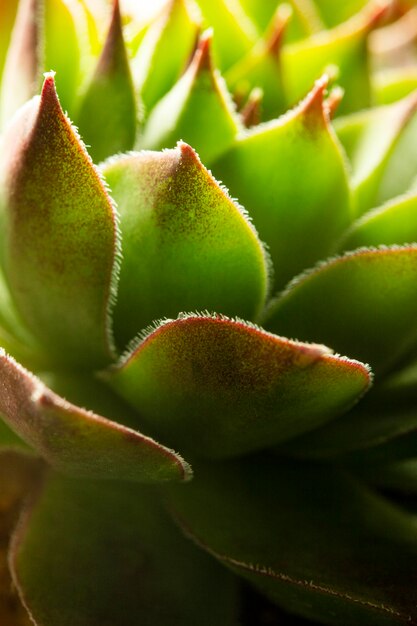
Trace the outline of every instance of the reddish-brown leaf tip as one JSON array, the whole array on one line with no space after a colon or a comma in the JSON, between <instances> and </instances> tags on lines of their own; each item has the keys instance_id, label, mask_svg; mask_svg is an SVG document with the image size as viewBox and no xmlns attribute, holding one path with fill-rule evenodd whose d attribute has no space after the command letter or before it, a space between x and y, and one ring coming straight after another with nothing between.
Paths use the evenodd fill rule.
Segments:
<instances>
[{"instance_id":1,"label":"reddish-brown leaf tip","mask_svg":"<svg viewBox=\"0 0 417 626\"><path fill-rule=\"evenodd\" d=\"M313 130L316 126L318 122L326 124L328 123L328 109L324 104L325 93L327 89L330 79L329 75L326 73L321 76L315 83L312 89L297 107L296 112L302 115L307 126Z\"/></svg>"},{"instance_id":2,"label":"reddish-brown leaf tip","mask_svg":"<svg viewBox=\"0 0 417 626\"><path fill-rule=\"evenodd\" d=\"M196 74L205 71L210 71L213 69L212 58L212 51L211 53L212 45L213 33L212 29L207 29L201 34L193 57L191 62L191 66Z\"/></svg>"},{"instance_id":3,"label":"reddish-brown leaf tip","mask_svg":"<svg viewBox=\"0 0 417 626\"><path fill-rule=\"evenodd\" d=\"M279 55L288 23L292 16L292 10L289 4L280 4L277 8L272 20L266 42L266 51L276 57Z\"/></svg>"}]
</instances>

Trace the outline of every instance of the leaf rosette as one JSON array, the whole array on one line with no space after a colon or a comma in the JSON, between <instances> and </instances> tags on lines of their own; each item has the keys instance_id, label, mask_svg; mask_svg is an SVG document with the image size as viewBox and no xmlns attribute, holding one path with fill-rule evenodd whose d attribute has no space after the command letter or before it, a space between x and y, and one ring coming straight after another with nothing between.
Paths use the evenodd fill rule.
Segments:
<instances>
[{"instance_id":1,"label":"leaf rosette","mask_svg":"<svg viewBox=\"0 0 417 626\"><path fill-rule=\"evenodd\" d=\"M169 0L157 15L144 19L139 6L121 7L65 0L24 0L1 7L0 307L0 477L5 486L0 497L0 615L12 626L33 622L36 626L222 625L261 624L266 605L278 624L284 611L321 624L416 624L417 528L412 496L416 494L417 222L417 102L414 60L415 42L408 29L416 10L405 3L351 1L338 6L323 0L294 0L283 6L274 2ZM254 608L244 610L248 582L256 591Z\"/></svg>"}]
</instances>

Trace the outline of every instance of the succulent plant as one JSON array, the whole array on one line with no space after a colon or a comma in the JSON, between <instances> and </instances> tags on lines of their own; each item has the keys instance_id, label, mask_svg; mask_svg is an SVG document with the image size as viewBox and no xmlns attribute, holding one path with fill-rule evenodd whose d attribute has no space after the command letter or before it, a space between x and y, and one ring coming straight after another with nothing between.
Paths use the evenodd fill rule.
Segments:
<instances>
[{"instance_id":1,"label":"succulent plant","mask_svg":"<svg viewBox=\"0 0 417 626\"><path fill-rule=\"evenodd\" d=\"M387 1L275 0L169 0L151 17L142 15L148 4L77 0L13 0L0 2L1 137L0 170L0 623L9 626L265 626L269 624L391 625L417 623L417 411L417 9L410 0Z\"/></svg>"}]
</instances>

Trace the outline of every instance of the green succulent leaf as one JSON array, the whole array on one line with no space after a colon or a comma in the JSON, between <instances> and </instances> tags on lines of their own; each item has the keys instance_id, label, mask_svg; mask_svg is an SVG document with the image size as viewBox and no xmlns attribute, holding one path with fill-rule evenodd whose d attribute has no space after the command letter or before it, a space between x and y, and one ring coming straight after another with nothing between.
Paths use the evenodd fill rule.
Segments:
<instances>
[{"instance_id":1,"label":"green succulent leaf","mask_svg":"<svg viewBox=\"0 0 417 626\"><path fill-rule=\"evenodd\" d=\"M302 344L274 336L244 323L219 317L190 316L173 321L168 321L149 334L136 349L107 374L110 384L140 412L141 416L172 441L181 441L184 446L206 456L223 457L241 454L277 443L312 429L346 411L367 389L370 383L370 371L362 364L335 356L324 346Z\"/></svg>"},{"instance_id":2,"label":"green succulent leaf","mask_svg":"<svg viewBox=\"0 0 417 626\"><path fill-rule=\"evenodd\" d=\"M406 68L399 68L388 70L381 70L374 75L372 84L373 100L377 105L388 105L404 98L417 89L417 73L416 69L412 67Z\"/></svg>"},{"instance_id":3,"label":"green succulent leaf","mask_svg":"<svg viewBox=\"0 0 417 626\"><path fill-rule=\"evenodd\" d=\"M138 89L145 109L145 115L153 108L158 100L171 89L185 68L192 54L200 29L200 16L192 0L169 0L165 5L161 13L148 29L142 41L132 62L132 67L134 82ZM177 37L180 32L182 37Z\"/></svg>"},{"instance_id":4,"label":"green succulent leaf","mask_svg":"<svg viewBox=\"0 0 417 626\"><path fill-rule=\"evenodd\" d=\"M94 73L88 86L82 98L76 119L78 127L82 137L90 147L90 153L94 161L98 162L115 153L130 150L134 146L138 113L132 79L123 37L120 10L116 0L107 38Z\"/></svg>"},{"instance_id":5,"label":"green succulent leaf","mask_svg":"<svg viewBox=\"0 0 417 626\"><path fill-rule=\"evenodd\" d=\"M335 121L335 126L338 136L346 151L352 167L351 177L356 215L360 215L390 198L405 192L411 184L415 173L416 160L412 153L417 121L417 91L406 98L394 104L367 110Z\"/></svg>"},{"instance_id":6,"label":"green succulent leaf","mask_svg":"<svg viewBox=\"0 0 417 626\"><path fill-rule=\"evenodd\" d=\"M199 468L195 480L188 489L171 491L173 513L189 537L222 563L250 581L287 610L324 624L352 624L364 626L392 626L403 623L415 623L417 619L414 592L417 581L416 567L417 547L415 518L370 492L347 475L333 467L331 471L325 466L282 462L275 458L255 457L239 465L231 463Z\"/></svg>"},{"instance_id":7,"label":"green succulent leaf","mask_svg":"<svg viewBox=\"0 0 417 626\"><path fill-rule=\"evenodd\" d=\"M229 68L250 50L256 41L259 35L257 27L245 11L239 0L233 0L226 2L222 0L197 0L203 16L206 27L212 27L214 32L214 53L216 65L223 71Z\"/></svg>"},{"instance_id":8,"label":"green succulent leaf","mask_svg":"<svg viewBox=\"0 0 417 626\"><path fill-rule=\"evenodd\" d=\"M64 110L72 110L83 73L83 64L87 63L89 55L88 50L87 22L85 14L78 3L71 0L23 0L19 5L5 64L0 102L1 125L4 127L16 110L37 93L42 80L42 73L52 67L58 72L57 83ZM65 45L62 45L62 33L65 33Z\"/></svg>"},{"instance_id":9,"label":"green succulent leaf","mask_svg":"<svg viewBox=\"0 0 417 626\"><path fill-rule=\"evenodd\" d=\"M324 72L328 71L329 65L338 67L337 81L345 91L346 95L340 107L340 112L349 112L359 110L369 105L371 100L367 55L367 38L370 31L385 12L386 6L371 3L364 10L347 21L330 30L324 30L300 41L295 42L284 47L281 56L282 71L285 78L284 84L288 100L291 104L303 97L313 81Z\"/></svg>"},{"instance_id":10,"label":"green succulent leaf","mask_svg":"<svg viewBox=\"0 0 417 626\"><path fill-rule=\"evenodd\" d=\"M205 33L200 40L190 65L179 81L175 85L158 103L150 114L143 134L139 139L139 148L151 149L172 148L180 140L184 140L197 150L203 162L208 165L235 143L236 136L242 128L224 81L212 65L211 54L211 33Z\"/></svg>"},{"instance_id":11,"label":"green succulent leaf","mask_svg":"<svg viewBox=\"0 0 417 626\"><path fill-rule=\"evenodd\" d=\"M385 407L370 394L367 403L366 399L350 412L333 423L328 424L311 433L300 437L282 447L280 452L302 458L319 459L337 459L350 463L381 466L381 463L385 463L396 459L415 455L416 443L414 434L417 428L417 414L414 407L394 406ZM379 392L375 388L375 395Z\"/></svg>"},{"instance_id":12,"label":"green succulent leaf","mask_svg":"<svg viewBox=\"0 0 417 626\"><path fill-rule=\"evenodd\" d=\"M336 3L332 0L313 0L326 25L331 27L344 22L371 4L368 0L345 0L344 2ZM384 5L383 0L378 5ZM384 3L389 5L389 1ZM379 3L374 2L374 6Z\"/></svg>"},{"instance_id":13,"label":"green succulent leaf","mask_svg":"<svg viewBox=\"0 0 417 626\"><path fill-rule=\"evenodd\" d=\"M38 626L134 626L138 624L157 626L237 626L235 583L228 573L183 538L161 509L155 494L127 483L77 481L49 474L42 490L23 516L13 542L10 559L14 577L25 604Z\"/></svg>"},{"instance_id":14,"label":"green succulent leaf","mask_svg":"<svg viewBox=\"0 0 417 626\"><path fill-rule=\"evenodd\" d=\"M417 195L412 194L393 199L382 206L367 213L355 222L342 238L338 246L340 251L351 250L366 246L393 245L401 245L417 241Z\"/></svg>"},{"instance_id":15,"label":"green succulent leaf","mask_svg":"<svg viewBox=\"0 0 417 626\"><path fill-rule=\"evenodd\" d=\"M19 3L16 17L6 58L2 79L2 86L0 100L0 118L1 126L4 127L8 120L12 117L16 110L36 93L41 72L40 65L41 61L39 48L40 26L37 18L38 0L24 0Z\"/></svg>"},{"instance_id":16,"label":"green succulent leaf","mask_svg":"<svg viewBox=\"0 0 417 626\"><path fill-rule=\"evenodd\" d=\"M263 323L269 330L305 341L314 341L326 343L339 352L371 364L372 368L379 373L388 369L416 345L417 337L415 318L417 311L417 246L411 246L374 249L362 249L328 261L294 279L270 306Z\"/></svg>"},{"instance_id":17,"label":"green succulent leaf","mask_svg":"<svg viewBox=\"0 0 417 626\"><path fill-rule=\"evenodd\" d=\"M146 482L157 482L171 480L182 480L190 478L191 471L187 463L171 450L138 432L71 404L50 390L38 379L32 375L3 352L0 356L0 368L2 384L2 392L0 398L0 415L10 428L52 465L61 471L70 475L93 478L113 478Z\"/></svg>"},{"instance_id":18,"label":"green succulent leaf","mask_svg":"<svg viewBox=\"0 0 417 626\"><path fill-rule=\"evenodd\" d=\"M232 194L237 196L252 217L262 240L267 243L273 262L276 288L282 287L293 276L332 251L335 238L339 237L349 224L351 218L350 195L344 159L330 126L326 106L323 100L327 79L323 77L303 101L292 111L276 121L261 125L241 136L234 147L213 165L214 173L225 182Z\"/></svg>"},{"instance_id":19,"label":"green succulent leaf","mask_svg":"<svg viewBox=\"0 0 417 626\"><path fill-rule=\"evenodd\" d=\"M159 152L145 152L124 156L110 161L103 171L120 210L124 257L121 270L118 300L115 311L115 330L119 343L123 345L154 320L166 316L175 317L183 310L209 310L231 315L235 314L251 319L256 318L262 310L267 292L268 272L266 257L255 231L244 214L206 169L190 146L181 142L176 149Z\"/></svg>"},{"instance_id":20,"label":"green succulent leaf","mask_svg":"<svg viewBox=\"0 0 417 626\"><path fill-rule=\"evenodd\" d=\"M283 84L280 60L282 40L291 17L288 5L279 5L263 38L259 39L255 45L248 53L229 69L225 76L229 88L240 98L246 97L254 85L262 90L264 95L262 106L262 119L274 119L286 109L286 101Z\"/></svg>"},{"instance_id":21,"label":"green succulent leaf","mask_svg":"<svg viewBox=\"0 0 417 626\"><path fill-rule=\"evenodd\" d=\"M42 53L39 80L42 76L42 72L54 69L57 74L56 83L62 105L64 111L73 111L78 89L83 76L82 74L84 58L88 57L87 50L88 43L87 34L88 27L85 14L74 0L37 0L38 21L43 12L43 21L41 33L42 39L38 44L42 47ZM63 33L65 33L65 45L63 45ZM36 85L36 94L38 85Z\"/></svg>"},{"instance_id":22,"label":"green succulent leaf","mask_svg":"<svg viewBox=\"0 0 417 626\"><path fill-rule=\"evenodd\" d=\"M41 340L45 349L56 360L85 368L103 365L111 359L112 351L109 324L109 311L118 251L118 237L114 208L103 183L75 131L61 109L55 89L53 76L49 74L45 80L41 98L35 98L22 108L3 138L3 146L7 146L0 168L2 182L3 260L5 274L19 313L34 335Z\"/></svg>"}]
</instances>

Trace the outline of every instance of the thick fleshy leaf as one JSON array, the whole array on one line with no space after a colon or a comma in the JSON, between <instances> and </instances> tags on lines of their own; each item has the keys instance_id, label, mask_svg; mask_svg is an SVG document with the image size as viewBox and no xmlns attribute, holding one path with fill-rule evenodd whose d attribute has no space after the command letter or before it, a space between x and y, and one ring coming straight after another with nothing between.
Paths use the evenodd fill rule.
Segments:
<instances>
[{"instance_id":1,"label":"thick fleshy leaf","mask_svg":"<svg viewBox=\"0 0 417 626\"><path fill-rule=\"evenodd\" d=\"M394 196L407 191L415 175L416 159L412 154L417 122L417 91L406 98L391 105L368 110L336 121L335 125L338 136L346 151L352 167L352 183L354 194L355 213L360 215L384 201Z\"/></svg>"},{"instance_id":2,"label":"thick fleshy leaf","mask_svg":"<svg viewBox=\"0 0 417 626\"><path fill-rule=\"evenodd\" d=\"M190 316L167 322L149 334L136 349L108 374L109 383L139 411L142 417L151 423L171 441L181 441L184 446L206 456L223 457L240 454L272 445L312 429L346 411L368 388L370 381L369 370L362 364L335 356L324 346L302 344L277 337L243 323L222 318Z\"/></svg>"},{"instance_id":3,"label":"thick fleshy leaf","mask_svg":"<svg viewBox=\"0 0 417 626\"><path fill-rule=\"evenodd\" d=\"M361 13L340 25L330 30L324 30L301 41L290 44L283 48L281 56L282 71L285 78L285 86L288 100L291 104L301 98L315 79L328 69L329 65L338 66L338 83L344 88L346 95L341 105L340 112L348 112L361 109L370 105L370 86L367 56L367 36L386 9L383 3L378 5L370 5Z\"/></svg>"},{"instance_id":4,"label":"thick fleshy leaf","mask_svg":"<svg viewBox=\"0 0 417 626\"><path fill-rule=\"evenodd\" d=\"M139 147L149 149L173 148L179 140L184 140L195 148L204 164L208 165L234 144L238 131L242 129L232 101L222 78L213 66L211 58L211 33L205 33L200 40L193 58L186 72L167 95L160 100L149 116L142 136L139 140Z\"/></svg>"},{"instance_id":5,"label":"thick fleshy leaf","mask_svg":"<svg viewBox=\"0 0 417 626\"><path fill-rule=\"evenodd\" d=\"M167 316L176 317L180 312L190 310L206 310L253 319L258 316L263 307L267 289L267 263L264 251L256 233L243 212L205 168L191 147L181 142L176 149L159 152L145 152L124 156L110 162L103 170L120 210L123 242L123 256L117 305L115 311L115 332L119 342L123 345L154 320Z\"/></svg>"},{"instance_id":6,"label":"thick fleshy leaf","mask_svg":"<svg viewBox=\"0 0 417 626\"><path fill-rule=\"evenodd\" d=\"M123 37L119 2L115 0L112 18L106 41L93 76L81 100L80 108L76 118L78 128L85 142L90 146L89 151L94 161L98 162L115 153L130 150L134 145L136 133L137 115L136 99Z\"/></svg>"},{"instance_id":7,"label":"thick fleshy leaf","mask_svg":"<svg viewBox=\"0 0 417 626\"><path fill-rule=\"evenodd\" d=\"M397 459L408 458L415 455L416 446L417 412L414 407L395 406L378 403L371 395L363 401L349 413L333 423L328 424L307 435L298 438L282 447L281 453L302 458L321 459L332 459L338 457L340 461L362 465L379 467L384 463Z\"/></svg>"},{"instance_id":8,"label":"thick fleshy leaf","mask_svg":"<svg viewBox=\"0 0 417 626\"><path fill-rule=\"evenodd\" d=\"M225 76L229 89L241 98L246 97L253 87L260 87L265 95L262 102L262 119L273 119L287 109L280 60L282 40L287 28L291 15L288 5L279 5L263 38L259 39L251 51L229 69Z\"/></svg>"},{"instance_id":9,"label":"thick fleshy leaf","mask_svg":"<svg viewBox=\"0 0 417 626\"><path fill-rule=\"evenodd\" d=\"M350 222L350 197L346 170L343 156L329 124L326 106L322 99L328 81L324 76L315 86L303 102L290 113L273 122L259 126L241 136L236 145L213 166L214 174L225 182L233 195L239 198L253 219L261 238L268 245L275 271L275 287L281 287L297 273L331 252L336 238L344 231Z\"/></svg>"},{"instance_id":10,"label":"thick fleshy leaf","mask_svg":"<svg viewBox=\"0 0 417 626\"><path fill-rule=\"evenodd\" d=\"M354 223L341 239L338 246L339 250L352 250L365 246L392 245L401 245L417 241L417 195L410 194L390 201L385 205L366 214Z\"/></svg>"},{"instance_id":11,"label":"thick fleshy leaf","mask_svg":"<svg viewBox=\"0 0 417 626\"><path fill-rule=\"evenodd\" d=\"M31 621L18 596L16 589L13 585L8 565L8 544L17 519L21 503L29 491L35 487L41 469L38 463L25 456L10 452L0 452L0 623L5 626L33 626L33 622Z\"/></svg>"},{"instance_id":12,"label":"thick fleshy leaf","mask_svg":"<svg viewBox=\"0 0 417 626\"><path fill-rule=\"evenodd\" d=\"M258 31L255 25L243 8L239 0L232 0L232 2L225 2L222 0L196 0L201 10L207 27L212 27L214 31L214 45L215 61L222 71L226 70L242 57L252 48L258 37Z\"/></svg>"},{"instance_id":13,"label":"thick fleshy leaf","mask_svg":"<svg viewBox=\"0 0 417 626\"><path fill-rule=\"evenodd\" d=\"M22 519L14 539L11 554L12 571L24 602L39 626L134 626L140 625L165 626L237 626L235 582L225 570L183 538L156 501L155 494L133 485L71 480L56 476L48 476L44 488Z\"/></svg>"},{"instance_id":14,"label":"thick fleshy leaf","mask_svg":"<svg viewBox=\"0 0 417 626\"><path fill-rule=\"evenodd\" d=\"M4 151L0 167L2 183L3 256L4 269L16 307L24 321L54 359L84 368L102 365L110 360L112 352L109 324L109 311L118 251L117 227L112 202L84 147L60 106L54 85L53 75L46 76L41 98L32 99L17 115L3 138Z\"/></svg>"},{"instance_id":15,"label":"thick fleshy leaf","mask_svg":"<svg viewBox=\"0 0 417 626\"><path fill-rule=\"evenodd\" d=\"M1 126L4 127L15 111L36 93L40 78L41 66L39 45L40 35L40 27L38 19L38 0L23 0L19 2L17 14L6 59L2 80L2 85L0 101L0 116Z\"/></svg>"},{"instance_id":16,"label":"thick fleshy leaf","mask_svg":"<svg viewBox=\"0 0 417 626\"><path fill-rule=\"evenodd\" d=\"M73 0L37 0L38 8L38 15L43 9L43 41L38 44L43 46L43 54L41 72L53 69L57 74L56 82L62 105L64 111L72 112L82 75L84 57L87 53L88 45L88 27L85 14L81 9L78 2ZM63 45L63 34L65 34L65 45Z\"/></svg>"},{"instance_id":17,"label":"thick fleshy leaf","mask_svg":"<svg viewBox=\"0 0 417 626\"><path fill-rule=\"evenodd\" d=\"M389 368L417 344L417 328L415 322L417 311L417 246L374 249L362 249L331 260L295 279L270 307L263 322L266 327L274 332L297 338L302 341L315 341L325 343L341 353L371 364L372 368L380 372Z\"/></svg>"},{"instance_id":18,"label":"thick fleshy leaf","mask_svg":"<svg viewBox=\"0 0 417 626\"><path fill-rule=\"evenodd\" d=\"M391 626L417 623L417 611L415 602L417 542L415 518L375 495L335 468L297 463L282 463L277 458L255 458L240 465L231 463L199 469L190 489L173 490L172 499L174 513L187 534L222 563L249 580L285 609L321 623L332 625L353 624L360 626Z\"/></svg>"},{"instance_id":19,"label":"thick fleshy leaf","mask_svg":"<svg viewBox=\"0 0 417 626\"><path fill-rule=\"evenodd\" d=\"M316 6L315 0L290 0L284 3L291 8L291 19L285 32L285 41L288 42L304 38L323 29L324 25ZM275 12L278 4L276 0L264 0L260 2L257 0L240 0L241 3L255 22L259 25L262 30L267 27Z\"/></svg>"},{"instance_id":20,"label":"thick fleshy leaf","mask_svg":"<svg viewBox=\"0 0 417 626\"><path fill-rule=\"evenodd\" d=\"M344 2L334 2L334 0L313 0L318 9L327 26L334 26L343 22L350 18L370 4L368 0L344 0Z\"/></svg>"},{"instance_id":21,"label":"thick fleshy leaf","mask_svg":"<svg viewBox=\"0 0 417 626\"><path fill-rule=\"evenodd\" d=\"M413 67L406 67L393 70L376 72L372 78L372 83L373 101L378 105L385 105L390 104L405 97L417 89L417 70Z\"/></svg>"},{"instance_id":22,"label":"thick fleshy leaf","mask_svg":"<svg viewBox=\"0 0 417 626\"><path fill-rule=\"evenodd\" d=\"M0 401L0 415L13 431L31 446L51 464L61 471L70 475L95 478L112 478L150 482L157 482L169 480L183 480L190 477L190 468L177 454L152 439L124 426L69 403L46 387L40 380L32 375L3 353L0 357L1 388Z\"/></svg>"},{"instance_id":23,"label":"thick fleshy leaf","mask_svg":"<svg viewBox=\"0 0 417 626\"><path fill-rule=\"evenodd\" d=\"M1 123L3 128L18 108L37 93L42 81L42 71L53 69L58 72L57 83L64 110L72 110L78 87L82 78L82 68L81 53L88 57L87 24L85 15L76 0L23 0L19 6L4 70L0 108ZM65 33L65 46L62 45L62 33Z\"/></svg>"},{"instance_id":24,"label":"thick fleshy leaf","mask_svg":"<svg viewBox=\"0 0 417 626\"><path fill-rule=\"evenodd\" d=\"M162 12L149 28L143 39L133 60L132 69L135 83L139 90L141 98L145 108L145 114L149 112L160 98L171 89L185 68L193 51L200 28L199 14L195 10L193 0L169 0L165 5ZM180 38L177 33L181 33Z\"/></svg>"}]
</instances>

